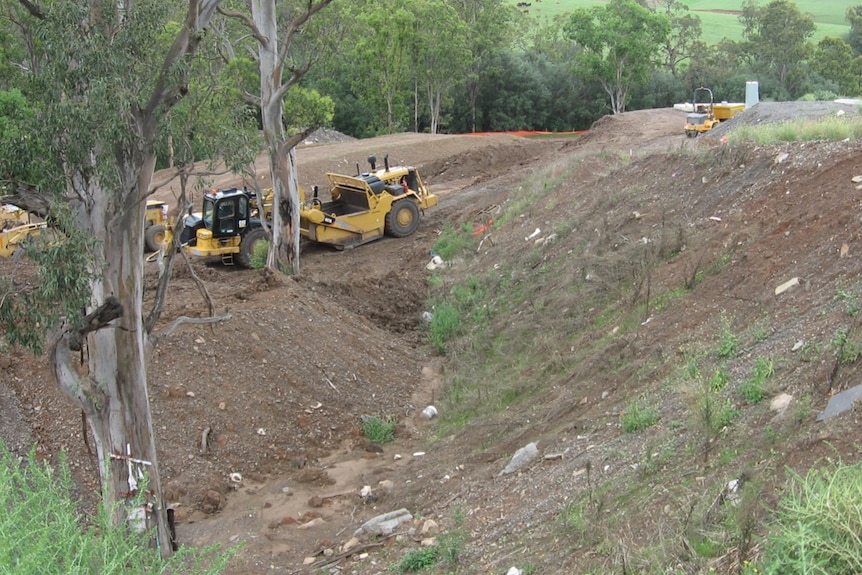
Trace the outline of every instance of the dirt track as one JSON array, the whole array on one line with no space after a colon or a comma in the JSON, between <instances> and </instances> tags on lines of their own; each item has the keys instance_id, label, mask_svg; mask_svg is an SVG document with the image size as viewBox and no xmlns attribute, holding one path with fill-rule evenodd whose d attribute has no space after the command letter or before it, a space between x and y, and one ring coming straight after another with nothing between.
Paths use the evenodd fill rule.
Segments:
<instances>
[{"instance_id":1,"label":"dirt track","mask_svg":"<svg viewBox=\"0 0 862 575\"><path fill-rule=\"evenodd\" d=\"M429 354L423 343L421 324L431 246L445 222L481 223L528 174L552 162L610 152L636 160L648 153L658 153L656 162L622 167L607 179L600 179L603 164L585 164L578 176L582 182L596 182L592 193L631 189L668 178L665 188L681 183L671 205L738 224L714 242L780 236L778 229L794 229L833 207L804 204L798 212L776 217L767 203L721 205L722 198L731 193L717 183L729 174L701 174L685 160L675 165L673 154L697 144L682 135L683 113L660 109L604 118L583 138L527 140L509 136L448 136L408 135L306 147L298 151L301 185L321 184L325 171L353 172L369 153L390 155L390 162L417 165L442 200L411 238L382 240L343 253L312 244L303 248L301 277L270 286L255 272L196 262L195 267L222 310L229 310L234 320L216 329L186 326L160 343L150 362L150 390L166 496L177 507L180 539L197 544L246 541L245 551L230 573L300 572L302 558L336 546L363 520L407 503L432 505L415 511L429 514L447 498L469 489L476 505L489 507L475 518L476 547L491 541L498 506L518 504L498 492L516 488L493 485L488 467L474 466L474 476L453 487L441 484L456 458L426 443L435 425L417 417L423 407L440 399L442 359ZM79 413L56 388L43 361L16 350L0 367L0 398L11 389L20 403L2 401L0 436L18 450L34 439L46 458L65 450L83 494L96 491L95 467L84 446ZM178 266L161 326L180 315L201 314L203 304L187 272ZM785 272L780 247L768 247L764 239L748 248L746 257L763 257L759 278L745 271L736 285L772 285ZM381 449L364 441L359 430L362 416L398 417L397 442ZM671 213L663 198L648 196L606 210L607 217L629 222L631 212ZM357 498L358 489L384 479L397 480L397 489L368 504ZM735 288L729 281L690 306L708 317L723 291ZM684 195L681 179L710 186L708 199ZM657 321L668 331L651 337L668 338L693 316ZM368 562L351 564L355 573L379 573L385 568ZM326 522L319 528L300 530L293 525L318 516ZM213 441L206 454L199 452L203 429L211 428ZM501 244L498 257L523 250L523 243ZM7 273L21 262L0 261L0 271ZM242 183L225 177L213 183L220 187ZM433 454L435 463L411 454L420 450ZM767 185L752 173L751 191ZM434 478L433 496L419 486ZM498 448L500 459L511 452L506 445ZM230 481L230 473L241 473L242 483ZM758 165L753 153L741 163ZM621 228L619 234L645 233ZM834 181L845 178L846 165Z\"/></svg>"}]
</instances>

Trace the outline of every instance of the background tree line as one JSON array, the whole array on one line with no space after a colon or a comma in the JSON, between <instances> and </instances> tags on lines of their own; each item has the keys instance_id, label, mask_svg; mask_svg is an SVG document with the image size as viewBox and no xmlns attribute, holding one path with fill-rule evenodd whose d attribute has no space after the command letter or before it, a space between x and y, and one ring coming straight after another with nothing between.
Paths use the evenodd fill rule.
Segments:
<instances>
[{"instance_id":1,"label":"background tree line","mask_svg":"<svg viewBox=\"0 0 862 575\"><path fill-rule=\"evenodd\" d=\"M769 3L743 2L739 18L744 27L743 38L708 45L702 40L701 20L681 0L614 0L594 8L577 10L550 22L535 20L505 0L386 0L377 2L354 2L344 10L349 25L320 65L308 74L307 85L334 100L333 128L359 138L401 131L461 133L520 129L558 131L586 128L604 114L626 110L668 106L691 99L693 90L702 85L712 88L718 100L744 101L746 80L758 80L763 99L782 100L852 96L862 93L862 5L846 9L850 32L843 38L827 37L816 43L811 40L815 27L812 16L801 12L791 0L773 0Z\"/></svg>"}]
</instances>

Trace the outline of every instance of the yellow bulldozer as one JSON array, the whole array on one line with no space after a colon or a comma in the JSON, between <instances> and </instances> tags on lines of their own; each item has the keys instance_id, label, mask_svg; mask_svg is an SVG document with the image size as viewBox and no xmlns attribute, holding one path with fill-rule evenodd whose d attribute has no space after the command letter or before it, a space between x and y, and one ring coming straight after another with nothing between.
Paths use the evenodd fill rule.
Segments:
<instances>
[{"instance_id":1,"label":"yellow bulldozer","mask_svg":"<svg viewBox=\"0 0 862 575\"><path fill-rule=\"evenodd\" d=\"M10 204L1 204L0 209L0 257L11 257L22 245L25 241L38 237L47 226L44 222L31 223L28 212Z\"/></svg>"},{"instance_id":2,"label":"yellow bulldozer","mask_svg":"<svg viewBox=\"0 0 862 575\"><path fill-rule=\"evenodd\" d=\"M331 173L325 174L330 185L330 201L321 201L316 185L309 199L300 187L300 236L309 241L331 245L338 249L357 246L388 235L395 237L405 237L415 232L419 225L421 210L437 205L438 199L424 183L415 167L399 166L391 167L386 156L383 169L377 169L375 156L368 157L371 171L351 176ZM271 189L263 190L260 200L255 192L234 188L223 190L212 190L204 194L202 212L185 216L179 245L187 254L204 257L220 257L225 264L249 267L258 242L265 242L268 238L262 226L261 217L270 220L274 194ZM171 231L166 225L166 240L170 241Z\"/></svg>"},{"instance_id":3,"label":"yellow bulldozer","mask_svg":"<svg viewBox=\"0 0 862 575\"><path fill-rule=\"evenodd\" d=\"M692 103L693 111L687 114L684 130L687 137L693 138L712 129L722 122L731 119L739 112L745 109L745 103L730 103L724 102L715 104L712 89L701 87L694 91Z\"/></svg>"}]
</instances>

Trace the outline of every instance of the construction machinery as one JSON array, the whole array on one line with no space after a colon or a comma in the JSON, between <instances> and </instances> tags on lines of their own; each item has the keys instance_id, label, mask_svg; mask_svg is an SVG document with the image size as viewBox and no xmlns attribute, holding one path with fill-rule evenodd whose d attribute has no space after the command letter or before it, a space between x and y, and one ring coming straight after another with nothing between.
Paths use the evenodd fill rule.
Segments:
<instances>
[{"instance_id":1,"label":"construction machinery","mask_svg":"<svg viewBox=\"0 0 862 575\"><path fill-rule=\"evenodd\" d=\"M182 250L191 255L203 257L219 256L226 265L239 264L244 267L251 267L251 261L258 243L268 242L268 236L261 223L256 193L233 188L224 190L210 190L203 195L203 212L185 216L180 237L180 245Z\"/></svg>"},{"instance_id":2,"label":"construction machinery","mask_svg":"<svg viewBox=\"0 0 862 575\"><path fill-rule=\"evenodd\" d=\"M47 226L45 222L31 223L26 211L9 204L1 204L0 209L0 257L11 257L22 245L27 240L38 237Z\"/></svg>"},{"instance_id":3,"label":"construction machinery","mask_svg":"<svg viewBox=\"0 0 862 575\"><path fill-rule=\"evenodd\" d=\"M702 87L695 89L692 102L693 111L687 114L684 130L687 137L693 138L700 134L707 132L722 122L730 119L739 112L745 109L745 104L723 102L715 104L712 89Z\"/></svg>"},{"instance_id":4,"label":"construction machinery","mask_svg":"<svg viewBox=\"0 0 862 575\"><path fill-rule=\"evenodd\" d=\"M146 252L153 252L158 251L161 245L167 241L170 224L168 220L168 204L162 201L154 200L148 200L146 206L144 239Z\"/></svg>"},{"instance_id":5,"label":"construction machinery","mask_svg":"<svg viewBox=\"0 0 862 575\"><path fill-rule=\"evenodd\" d=\"M352 176L330 173L325 174L330 186L330 201L320 201L316 185L311 198L306 198L304 192L300 189L300 235L310 241L332 245L339 249L357 246L388 235L395 237L406 237L415 232L420 222L420 211L437 205L438 199L423 182L418 171L415 167L389 165L388 155L384 159L384 168L377 169L375 156L369 156L370 172L360 173L357 164L357 175Z\"/></svg>"},{"instance_id":6,"label":"construction machinery","mask_svg":"<svg viewBox=\"0 0 862 575\"><path fill-rule=\"evenodd\" d=\"M415 232L420 222L420 211L438 204L438 197L431 193L415 167L391 166L386 156L383 169L377 169L375 156L369 156L370 172L360 173L358 167L356 176L328 173L326 177L330 185L330 201L321 201L317 185L309 199L303 189L299 188L300 210L300 236L309 241L331 245L338 249L357 246L388 235L395 237L405 237ZM260 193L233 188L222 190L212 190L204 194L202 212L184 217L180 248L190 255L205 257L221 257L224 264L249 267L258 242L269 240L260 218L270 221L273 204L273 192L270 188ZM172 234L166 224L163 241L169 242Z\"/></svg>"}]
</instances>

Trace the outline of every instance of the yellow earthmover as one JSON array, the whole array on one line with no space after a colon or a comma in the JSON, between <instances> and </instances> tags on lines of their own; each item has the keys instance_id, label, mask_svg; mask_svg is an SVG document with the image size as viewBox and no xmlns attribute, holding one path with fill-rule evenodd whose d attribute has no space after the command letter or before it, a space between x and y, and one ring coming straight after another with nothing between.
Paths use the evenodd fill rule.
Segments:
<instances>
[{"instance_id":1,"label":"yellow earthmover","mask_svg":"<svg viewBox=\"0 0 862 575\"><path fill-rule=\"evenodd\" d=\"M320 201L316 185L310 198L306 198L301 189L300 230L301 235L311 241L332 245L340 249L357 246L382 237L386 234L395 237L406 237L415 232L420 224L420 212L439 203L437 196L431 193L422 180L416 168L401 166L390 167L387 155L382 169L377 169L375 156L369 156L370 171L352 176L330 173L326 174L330 187L330 201Z\"/></svg>"},{"instance_id":2,"label":"yellow earthmover","mask_svg":"<svg viewBox=\"0 0 862 575\"><path fill-rule=\"evenodd\" d=\"M330 185L330 201L321 201L316 185L309 199L300 187L300 236L310 241L331 245L338 249L357 246L388 235L395 237L405 237L415 232L419 225L421 210L437 205L438 199L423 182L416 167L390 167L386 157L383 169L377 169L375 156L368 159L372 171L351 176L331 173L325 174ZM185 216L180 240L181 249L191 255L206 257L220 257L225 264L249 267L258 242L267 241L267 235L262 226L261 216L270 222L274 194L271 189L263 190L260 200L254 192L233 188L224 190L213 190L204 194L202 212ZM165 240L170 241L170 233Z\"/></svg>"},{"instance_id":3,"label":"yellow earthmover","mask_svg":"<svg viewBox=\"0 0 862 575\"><path fill-rule=\"evenodd\" d=\"M745 103L730 103L724 102L715 104L712 89L703 87L695 89L692 102L693 111L687 114L684 130L687 137L693 138L712 129L722 122L730 119L745 109Z\"/></svg>"},{"instance_id":4,"label":"yellow earthmover","mask_svg":"<svg viewBox=\"0 0 862 575\"><path fill-rule=\"evenodd\" d=\"M26 211L9 204L1 204L0 209L0 257L11 257L21 246L25 241L38 237L47 226L44 222L32 223Z\"/></svg>"}]
</instances>

